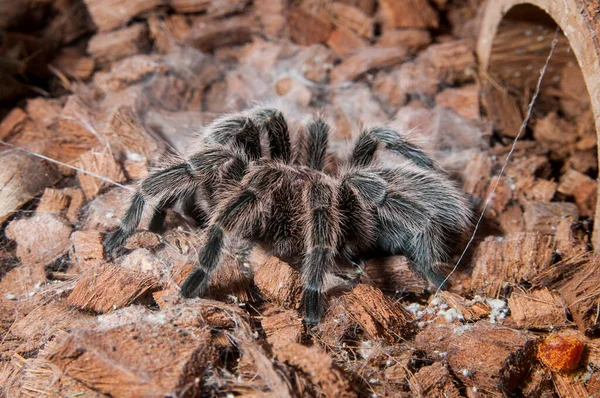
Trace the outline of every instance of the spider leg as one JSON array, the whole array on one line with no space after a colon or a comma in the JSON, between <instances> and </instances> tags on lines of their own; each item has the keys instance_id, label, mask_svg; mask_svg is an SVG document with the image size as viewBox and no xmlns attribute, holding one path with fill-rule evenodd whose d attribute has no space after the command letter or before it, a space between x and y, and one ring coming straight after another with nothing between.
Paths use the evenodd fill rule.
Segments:
<instances>
[{"instance_id":1,"label":"spider leg","mask_svg":"<svg viewBox=\"0 0 600 398\"><path fill-rule=\"evenodd\" d=\"M260 141L260 131L257 125L248 117L241 114L237 114L216 120L209 128L211 133L207 139L210 144L217 144L230 147L236 147L242 149L249 160L257 160L261 157L262 153Z\"/></svg>"},{"instance_id":2,"label":"spider leg","mask_svg":"<svg viewBox=\"0 0 600 398\"><path fill-rule=\"evenodd\" d=\"M425 152L410 142L399 133L391 129L384 127L376 127L363 131L360 135L356 143L350 159L350 165L357 167L365 167L370 165L374 159L375 152L380 145L407 158L419 166L428 169L436 169L434 162Z\"/></svg>"},{"instance_id":3,"label":"spider leg","mask_svg":"<svg viewBox=\"0 0 600 398\"><path fill-rule=\"evenodd\" d=\"M290 163L291 159L291 146L288 126L281 112L275 109L267 108L263 108L256 111L256 115L259 122L259 126L267 133L269 144L270 155L273 160L278 160L284 163Z\"/></svg>"},{"instance_id":4,"label":"spider leg","mask_svg":"<svg viewBox=\"0 0 600 398\"><path fill-rule=\"evenodd\" d=\"M322 290L326 273L333 270L335 266L334 260L339 236L339 215L337 211L337 196L334 188L330 185L320 181L312 181L305 192L305 210L307 214L306 220L305 231L306 240L305 244L306 250L303 260L301 272L304 284L304 290L302 301L305 312L305 317L308 324L315 324L320 320L325 310L325 300Z\"/></svg>"},{"instance_id":5,"label":"spider leg","mask_svg":"<svg viewBox=\"0 0 600 398\"><path fill-rule=\"evenodd\" d=\"M141 220L144 208L148 200L159 200L151 225L154 228L159 228L163 223L165 210L174 204L178 197L184 196L184 198L194 194L199 185L204 184L221 169L229 170L233 174L243 174L239 169L246 170L247 166L247 160L235 152L226 148L212 148L194 155L187 161L156 171L142 181L140 186L133 196L131 203L118 229L108 234L104 241L106 252L109 256L124 245L126 241L135 231ZM198 214L200 221L202 215Z\"/></svg>"},{"instance_id":6,"label":"spider leg","mask_svg":"<svg viewBox=\"0 0 600 398\"><path fill-rule=\"evenodd\" d=\"M164 223L167 213L167 209L172 208L176 202L176 198L169 198L169 199L159 204L155 207L153 215L149 225L149 230L156 233L159 233L163 231Z\"/></svg>"},{"instance_id":7,"label":"spider leg","mask_svg":"<svg viewBox=\"0 0 600 398\"><path fill-rule=\"evenodd\" d=\"M205 227L207 222L207 215L205 211L199 206L197 202L197 198L195 193L185 196L183 203L183 210L184 214L194 219L195 222L201 227Z\"/></svg>"},{"instance_id":8,"label":"spider leg","mask_svg":"<svg viewBox=\"0 0 600 398\"><path fill-rule=\"evenodd\" d=\"M327 158L327 152L328 140L330 132L330 127L320 119L314 119L309 122L306 127L307 131L306 154L306 165L315 170L322 171L325 166Z\"/></svg>"},{"instance_id":9,"label":"spider leg","mask_svg":"<svg viewBox=\"0 0 600 398\"><path fill-rule=\"evenodd\" d=\"M268 170L261 168L252 174L248 174L245 179L245 184L217 210L216 214L211 220L207 229L206 241L199 254L198 266L187 278L181 286L181 295L185 298L200 296L205 294L210 282L210 277L215 268L219 265L221 257L225 235L231 233L239 233L245 238L251 238L257 236L262 229L261 204L265 192L270 192L269 185L277 182L279 175L276 171Z\"/></svg>"}]
</instances>

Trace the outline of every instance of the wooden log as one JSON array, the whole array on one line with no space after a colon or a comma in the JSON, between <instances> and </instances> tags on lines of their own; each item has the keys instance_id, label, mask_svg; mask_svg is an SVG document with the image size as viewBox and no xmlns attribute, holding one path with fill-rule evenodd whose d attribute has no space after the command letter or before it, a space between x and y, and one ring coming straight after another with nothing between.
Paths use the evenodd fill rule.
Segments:
<instances>
[{"instance_id":1,"label":"wooden log","mask_svg":"<svg viewBox=\"0 0 600 398\"><path fill-rule=\"evenodd\" d=\"M68 252L69 246L69 237L73 228L61 217L47 212L46 214L36 215L30 218L25 218L11 222L6 229L6 236L10 239L17 241L17 255L24 265L47 265Z\"/></svg>"},{"instance_id":2,"label":"wooden log","mask_svg":"<svg viewBox=\"0 0 600 398\"><path fill-rule=\"evenodd\" d=\"M149 34L147 25L142 23L138 23L115 31L96 34L92 37L88 43L87 51L95 60L101 64L106 64L131 55L145 52L149 47L148 33Z\"/></svg>"},{"instance_id":3,"label":"wooden log","mask_svg":"<svg viewBox=\"0 0 600 398\"><path fill-rule=\"evenodd\" d=\"M407 50L401 46L397 48L365 48L358 51L338 65L331 71L331 84L339 84L351 81L371 70L381 68L398 64L402 62L407 54Z\"/></svg>"},{"instance_id":4,"label":"wooden log","mask_svg":"<svg viewBox=\"0 0 600 398\"><path fill-rule=\"evenodd\" d=\"M0 214L0 222L3 222L22 206L36 196L42 193L46 187L51 186L59 180L60 176L55 167L51 164L38 158L31 156L19 151L6 151L0 154L0 161L3 166L0 171Z\"/></svg>"},{"instance_id":5,"label":"wooden log","mask_svg":"<svg viewBox=\"0 0 600 398\"><path fill-rule=\"evenodd\" d=\"M68 304L84 310L89 310L98 313L104 313L109 311L127 306L137 299L158 288L158 284L156 280L146 274L119 266L111 264L100 264L91 267L83 274L76 284L67 300Z\"/></svg>"},{"instance_id":6,"label":"wooden log","mask_svg":"<svg viewBox=\"0 0 600 398\"><path fill-rule=\"evenodd\" d=\"M184 396L193 396L201 392L204 371L212 362L214 353L210 341L210 332L208 328L186 328L185 333L176 326L169 324L138 322L101 331L85 329L72 332L48 359L68 375L105 394L115 396L132 397L174 394Z\"/></svg>"}]
</instances>

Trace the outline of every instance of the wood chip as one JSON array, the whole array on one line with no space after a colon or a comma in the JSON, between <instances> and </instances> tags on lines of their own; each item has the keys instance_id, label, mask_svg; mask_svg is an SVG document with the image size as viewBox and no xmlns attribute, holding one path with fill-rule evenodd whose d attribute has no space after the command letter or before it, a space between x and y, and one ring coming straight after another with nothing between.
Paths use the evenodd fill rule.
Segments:
<instances>
[{"instance_id":1,"label":"wood chip","mask_svg":"<svg viewBox=\"0 0 600 398\"><path fill-rule=\"evenodd\" d=\"M36 214L38 215L46 213L51 213L60 214L64 210L68 208L70 202L70 198L64 190L48 188L46 188L44 192L36 209Z\"/></svg>"},{"instance_id":2,"label":"wood chip","mask_svg":"<svg viewBox=\"0 0 600 398\"><path fill-rule=\"evenodd\" d=\"M368 42L350 29L344 26L338 26L331 34L327 41L327 45L337 54L341 56L350 55L358 50L367 46Z\"/></svg>"},{"instance_id":3,"label":"wood chip","mask_svg":"<svg viewBox=\"0 0 600 398\"><path fill-rule=\"evenodd\" d=\"M577 220L579 216L577 208L575 204L566 202L565 203L547 202L536 201L527 203L524 210L524 218L527 231L536 232L543 234L554 234L558 225L562 219L569 218Z\"/></svg>"},{"instance_id":4,"label":"wood chip","mask_svg":"<svg viewBox=\"0 0 600 398\"><path fill-rule=\"evenodd\" d=\"M192 27L186 42L190 45L204 52L209 52L217 48L238 45L246 43L250 41L254 26L252 19L247 16L238 16L225 19L206 20L202 19L195 22Z\"/></svg>"},{"instance_id":5,"label":"wood chip","mask_svg":"<svg viewBox=\"0 0 600 398\"><path fill-rule=\"evenodd\" d=\"M560 295L545 288L539 290L535 290L529 293L515 292L508 299L512 319L516 322L517 327L521 328L538 329L551 329L562 326L567 324L566 304Z\"/></svg>"},{"instance_id":6,"label":"wood chip","mask_svg":"<svg viewBox=\"0 0 600 398\"><path fill-rule=\"evenodd\" d=\"M86 80L91 77L91 76L94 71L96 64L93 58L85 56L85 55L82 51L75 47L64 47L52 61L52 65L61 72L71 78L79 80Z\"/></svg>"},{"instance_id":7,"label":"wood chip","mask_svg":"<svg viewBox=\"0 0 600 398\"><path fill-rule=\"evenodd\" d=\"M467 82L473 80L476 67L476 61L473 52L473 46L469 41L463 40L454 40L443 43L432 44L417 57L417 63L421 62L425 62L434 67L440 80L449 83Z\"/></svg>"},{"instance_id":8,"label":"wood chip","mask_svg":"<svg viewBox=\"0 0 600 398\"><path fill-rule=\"evenodd\" d=\"M304 330L302 320L297 312L292 310L279 309L273 306L263 313L261 323L266 335L268 341L275 351L290 343L300 343L302 338L302 334Z\"/></svg>"},{"instance_id":9,"label":"wood chip","mask_svg":"<svg viewBox=\"0 0 600 398\"><path fill-rule=\"evenodd\" d=\"M117 0L84 0L88 10L95 24L100 32L106 32L125 25L132 19L142 13L153 9L165 3L165 0L135 0L124 2Z\"/></svg>"},{"instance_id":10,"label":"wood chip","mask_svg":"<svg viewBox=\"0 0 600 398\"><path fill-rule=\"evenodd\" d=\"M591 217L595 214L598 189L598 182L595 180L580 172L569 168L560 178L560 182L556 191L569 196L573 196L579 212L582 217Z\"/></svg>"},{"instance_id":11,"label":"wood chip","mask_svg":"<svg viewBox=\"0 0 600 398\"><path fill-rule=\"evenodd\" d=\"M314 346L309 348L296 343L290 343L280 348L275 352L278 360L300 370L304 376L320 388L322 394L326 396L347 397L355 397L356 395L352 390L349 383L338 368L334 364L332 358L318 347Z\"/></svg>"},{"instance_id":12,"label":"wood chip","mask_svg":"<svg viewBox=\"0 0 600 398\"><path fill-rule=\"evenodd\" d=\"M327 16L331 22L338 26L342 26L350 29L366 39L372 39L373 35L373 20L358 8L351 5L338 2L332 2L327 9Z\"/></svg>"},{"instance_id":13,"label":"wood chip","mask_svg":"<svg viewBox=\"0 0 600 398\"><path fill-rule=\"evenodd\" d=\"M409 0L405 1L387 0L380 0L379 4L380 8L380 15L386 27L393 28L437 28L439 25L438 16L434 9L428 4L427 0Z\"/></svg>"},{"instance_id":14,"label":"wood chip","mask_svg":"<svg viewBox=\"0 0 600 398\"><path fill-rule=\"evenodd\" d=\"M453 381L453 378L447 368L439 362L437 362L432 365L421 368L414 376L411 381L411 388L416 396L431 397L439 397L458 398L462 396Z\"/></svg>"},{"instance_id":15,"label":"wood chip","mask_svg":"<svg viewBox=\"0 0 600 398\"><path fill-rule=\"evenodd\" d=\"M595 256L577 267L577 271L557 288L557 290L565 300L567 304L574 321L581 331L590 334L594 334L600 327L596 313L598 302L600 298L600 269L598 266L599 259Z\"/></svg>"},{"instance_id":16,"label":"wood chip","mask_svg":"<svg viewBox=\"0 0 600 398\"><path fill-rule=\"evenodd\" d=\"M85 231L76 231L71 235L70 239L72 243L71 254L71 259L75 261L81 270L91 267L103 261L104 251L101 232L93 230L89 230Z\"/></svg>"},{"instance_id":17,"label":"wood chip","mask_svg":"<svg viewBox=\"0 0 600 398\"><path fill-rule=\"evenodd\" d=\"M410 52L415 52L425 47L431 43L432 38L428 30L411 28L407 29L401 29L385 30L376 42L376 47L386 48L402 46L407 48Z\"/></svg>"},{"instance_id":18,"label":"wood chip","mask_svg":"<svg viewBox=\"0 0 600 398\"><path fill-rule=\"evenodd\" d=\"M18 132L28 119L28 115L20 108L13 108L4 118L0 123L0 140L6 140Z\"/></svg>"},{"instance_id":19,"label":"wood chip","mask_svg":"<svg viewBox=\"0 0 600 398\"><path fill-rule=\"evenodd\" d=\"M79 161L77 166L84 171L104 177L107 181L98 178L92 175L77 171L78 178L82 189L87 199L91 200L95 198L104 190L114 185L109 182L121 183L125 182L125 176L120 165L115 160L111 153L103 152L90 151L80 156Z\"/></svg>"},{"instance_id":20,"label":"wood chip","mask_svg":"<svg viewBox=\"0 0 600 398\"><path fill-rule=\"evenodd\" d=\"M494 237L488 237L478 246L472 262L473 266L472 280L473 288L478 292L490 297L496 297L504 287L528 281L532 281L537 275L551 264L554 253L554 242L551 236L543 236L537 233L528 232L508 235L502 238Z\"/></svg>"},{"instance_id":21,"label":"wood chip","mask_svg":"<svg viewBox=\"0 0 600 398\"><path fill-rule=\"evenodd\" d=\"M104 330L79 330L71 333L49 358L58 368L72 377L101 392L112 396L131 397L177 394L199 394L203 386L202 380L204 371L212 361L214 352L211 347L209 329L186 329L185 333L177 327L167 323L138 322Z\"/></svg>"},{"instance_id":22,"label":"wood chip","mask_svg":"<svg viewBox=\"0 0 600 398\"><path fill-rule=\"evenodd\" d=\"M47 265L68 252L69 246L69 238L72 228L64 219L54 214L46 213L47 214L36 215L30 218L25 218L11 222L6 229L6 236L10 239L17 241L17 255L24 265Z\"/></svg>"},{"instance_id":23,"label":"wood chip","mask_svg":"<svg viewBox=\"0 0 600 398\"><path fill-rule=\"evenodd\" d=\"M108 63L123 58L127 56L145 52L149 47L148 32L148 27L144 24L138 23L116 31L97 34L90 39L87 49L88 53L99 63Z\"/></svg>"},{"instance_id":24,"label":"wood chip","mask_svg":"<svg viewBox=\"0 0 600 398\"><path fill-rule=\"evenodd\" d=\"M81 276L67 300L68 304L78 307L84 310L89 310L98 313L104 313L109 311L127 306L137 299L153 290L157 290L158 284L154 278L139 272L135 272L123 267L111 264L99 264L90 268Z\"/></svg>"},{"instance_id":25,"label":"wood chip","mask_svg":"<svg viewBox=\"0 0 600 398\"><path fill-rule=\"evenodd\" d=\"M475 84L471 84L458 88L449 88L436 95L435 100L437 105L443 106L451 109L464 118L477 120L480 119L479 98L479 86Z\"/></svg>"},{"instance_id":26,"label":"wood chip","mask_svg":"<svg viewBox=\"0 0 600 398\"><path fill-rule=\"evenodd\" d=\"M363 271L360 276L363 283L371 284L382 290L394 293L412 293L421 294L426 290L429 284L426 279L411 269L407 260L404 256L391 256L391 257L369 260L363 267Z\"/></svg>"},{"instance_id":27,"label":"wood chip","mask_svg":"<svg viewBox=\"0 0 600 398\"><path fill-rule=\"evenodd\" d=\"M298 8L294 8L289 13L289 22L291 40L300 45L307 46L319 43L325 43L328 39L332 31L331 24L325 19Z\"/></svg>"},{"instance_id":28,"label":"wood chip","mask_svg":"<svg viewBox=\"0 0 600 398\"><path fill-rule=\"evenodd\" d=\"M299 273L286 263L274 257L271 258L259 266L254 275L254 282L260 292L266 299L286 308L296 308L299 304L302 287Z\"/></svg>"},{"instance_id":29,"label":"wood chip","mask_svg":"<svg viewBox=\"0 0 600 398\"><path fill-rule=\"evenodd\" d=\"M0 154L0 162L3 166L0 170L0 222L3 222L11 216L17 210L34 197L42 193L46 187L51 186L59 180L60 176L55 167L51 164L36 157L31 156L19 151L6 151Z\"/></svg>"},{"instance_id":30,"label":"wood chip","mask_svg":"<svg viewBox=\"0 0 600 398\"><path fill-rule=\"evenodd\" d=\"M397 48L365 48L358 51L353 55L347 58L333 69L331 73L331 80L332 84L338 84L354 80L365 73L371 70L381 68L398 64L402 62L407 54L407 50L401 46Z\"/></svg>"}]
</instances>

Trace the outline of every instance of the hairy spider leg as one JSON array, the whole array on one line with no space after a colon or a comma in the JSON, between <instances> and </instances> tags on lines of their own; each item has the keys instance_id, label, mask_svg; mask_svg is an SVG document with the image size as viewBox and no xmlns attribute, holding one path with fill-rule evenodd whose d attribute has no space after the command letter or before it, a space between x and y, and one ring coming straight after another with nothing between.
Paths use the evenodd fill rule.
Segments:
<instances>
[{"instance_id":1,"label":"hairy spider leg","mask_svg":"<svg viewBox=\"0 0 600 398\"><path fill-rule=\"evenodd\" d=\"M301 271L304 287L302 302L305 312L305 319L308 324L317 324L325 311L325 300L323 290L324 281L327 271L334 271L336 251L340 232L339 215L337 211L338 205L337 193L333 186L322 181L310 181L305 192L305 212L307 216L305 222L305 245L306 251L303 259Z\"/></svg>"},{"instance_id":2,"label":"hairy spider leg","mask_svg":"<svg viewBox=\"0 0 600 398\"><path fill-rule=\"evenodd\" d=\"M307 133L306 152L306 165L311 168L318 171L322 171L325 166L327 158L327 152L328 140L330 132L330 128L326 123L319 119L313 119L306 126Z\"/></svg>"},{"instance_id":3,"label":"hairy spider leg","mask_svg":"<svg viewBox=\"0 0 600 398\"><path fill-rule=\"evenodd\" d=\"M260 131L258 126L248 117L240 115L235 115L219 119L212 124L209 128L211 132L208 138L209 144L218 144L232 148L238 148L242 150L250 161L257 160L262 156L260 140Z\"/></svg>"},{"instance_id":4,"label":"hairy spider leg","mask_svg":"<svg viewBox=\"0 0 600 398\"><path fill-rule=\"evenodd\" d=\"M410 160L419 166L427 169L436 170L433 160L426 155L425 152L411 143L399 133L391 129L384 127L376 127L370 129L364 130L360 135L356 143L350 159L350 165L357 167L366 167L373 163L376 150L381 146L401 155Z\"/></svg>"},{"instance_id":5,"label":"hairy spider leg","mask_svg":"<svg viewBox=\"0 0 600 398\"><path fill-rule=\"evenodd\" d=\"M260 203L264 200L263 196L271 194L269 189L280 177L280 172L267 167L258 167L253 173L247 175L237 193L228 200L221 208L217 209L216 215L212 218L207 229L206 242L200 251L199 256L198 266L186 279L181 287L181 296L187 298L205 295L210 282L210 277L215 268L219 266L223 247L224 234L240 233L244 238L255 238L262 233L264 220L261 216L262 215Z\"/></svg>"},{"instance_id":6,"label":"hairy spider leg","mask_svg":"<svg viewBox=\"0 0 600 398\"><path fill-rule=\"evenodd\" d=\"M286 164L289 164L291 160L291 145L288 126L282 113L276 109L268 108L264 108L256 110L256 115L259 126L267 133L269 144L269 148L271 159L279 161Z\"/></svg>"},{"instance_id":7,"label":"hairy spider leg","mask_svg":"<svg viewBox=\"0 0 600 398\"><path fill-rule=\"evenodd\" d=\"M196 204L196 196L197 188L205 184L223 169L231 175L239 175L240 180L247 168L247 160L242 155L231 149L222 147L216 147L198 153L190 157L189 161L180 163L157 171L153 173L141 182L140 186L134 195L130 205L118 229L108 234L105 239L106 253L110 256L116 250L122 247L126 241L135 231L141 220L146 201L151 200L158 200L157 209L152 219L151 224L153 228L158 228L158 223L164 221L163 214L168 207L173 205L178 197L182 196L186 199L184 203L185 210L187 201L187 209L198 221L202 221L202 214ZM190 200L193 200L194 209L191 208Z\"/></svg>"}]
</instances>

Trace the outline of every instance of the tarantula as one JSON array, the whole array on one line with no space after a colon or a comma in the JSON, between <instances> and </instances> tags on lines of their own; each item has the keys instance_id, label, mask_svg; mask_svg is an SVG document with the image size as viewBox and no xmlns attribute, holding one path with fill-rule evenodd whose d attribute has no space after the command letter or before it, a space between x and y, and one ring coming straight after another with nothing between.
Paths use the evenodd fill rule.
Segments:
<instances>
[{"instance_id":1,"label":"tarantula","mask_svg":"<svg viewBox=\"0 0 600 398\"><path fill-rule=\"evenodd\" d=\"M351 153L336 172L325 173L330 127L320 119L312 119L305 125L304 144L293 154L288 126L281 112L274 109L260 108L219 118L207 130L202 149L184 161L156 171L142 181L119 228L108 235L104 243L109 254L121 247L138 226L146 201L158 202L149 228L158 230L164 221L166 209L182 199L184 211L205 227L206 241L200 251L196 269L189 275L181 287L181 295L187 298L205 295L211 274L219 265L226 236L237 236L264 247L273 255L300 267L304 288L302 302L307 323L319 322L325 310L325 299L322 290L326 273L334 270L337 260L357 264L371 257L404 254L417 270L439 287L444 278L437 265L448 259L454 242L470 226L471 212L466 196L434 163L423 151L397 132L385 127L365 129L358 137ZM384 162L377 156L382 150L394 155L393 162Z\"/></svg>"}]
</instances>

